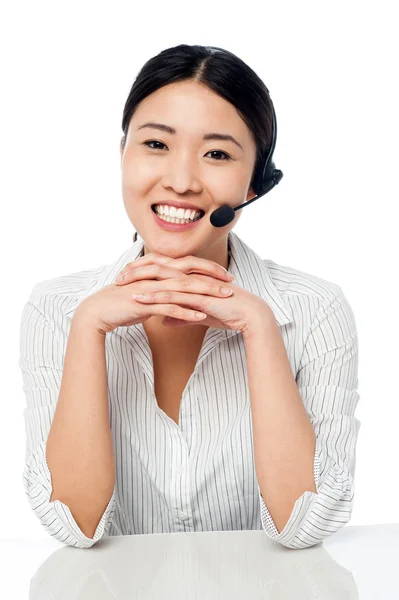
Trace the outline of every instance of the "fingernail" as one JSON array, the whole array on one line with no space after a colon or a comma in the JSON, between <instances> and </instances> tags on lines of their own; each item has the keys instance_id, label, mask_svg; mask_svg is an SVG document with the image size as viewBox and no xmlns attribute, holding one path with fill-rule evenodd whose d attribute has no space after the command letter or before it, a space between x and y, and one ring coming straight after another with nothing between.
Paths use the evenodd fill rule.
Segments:
<instances>
[{"instance_id":1,"label":"fingernail","mask_svg":"<svg viewBox=\"0 0 399 600\"><path fill-rule=\"evenodd\" d=\"M123 280L124 275L123 277L123 275L119 275L115 278L114 282L122 282Z\"/></svg>"},{"instance_id":2,"label":"fingernail","mask_svg":"<svg viewBox=\"0 0 399 600\"><path fill-rule=\"evenodd\" d=\"M222 287L221 289L221 293L226 296L231 294L232 292L232 290L231 289L226 287Z\"/></svg>"}]
</instances>

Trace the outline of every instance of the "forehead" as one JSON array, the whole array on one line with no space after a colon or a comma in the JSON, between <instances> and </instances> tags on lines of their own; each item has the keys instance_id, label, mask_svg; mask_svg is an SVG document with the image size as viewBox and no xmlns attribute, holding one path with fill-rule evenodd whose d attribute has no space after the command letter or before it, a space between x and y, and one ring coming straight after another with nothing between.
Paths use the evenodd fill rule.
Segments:
<instances>
[{"instance_id":1,"label":"forehead","mask_svg":"<svg viewBox=\"0 0 399 600\"><path fill-rule=\"evenodd\" d=\"M190 80L188 81L174 82L160 88L145 98L140 104L133 115L132 120L137 126L148 120L161 121L175 128L178 134L182 134L190 130L199 134L205 132L213 130L231 134L239 137L242 144L250 144L252 140L251 133L246 124L240 116L235 106L215 92L199 82Z\"/></svg>"}]
</instances>

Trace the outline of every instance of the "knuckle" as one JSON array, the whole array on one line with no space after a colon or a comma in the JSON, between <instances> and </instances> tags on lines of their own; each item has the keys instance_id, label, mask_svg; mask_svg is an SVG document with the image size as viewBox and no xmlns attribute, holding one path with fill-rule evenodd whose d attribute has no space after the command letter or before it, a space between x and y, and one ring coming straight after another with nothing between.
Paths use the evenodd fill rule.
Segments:
<instances>
[{"instance_id":1,"label":"knuckle","mask_svg":"<svg viewBox=\"0 0 399 600\"><path fill-rule=\"evenodd\" d=\"M181 286L185 288L187 287L191 287L193 285L193 281L191 278L187 277L181 279Z\"/></svg>"},{"instance_id":2,"label":"knuckle","mask_svg":"<svg viewBox=\"0 0 399 600\"><path fill-rule=\"evenodd\" d=\"M129 263L127 263L121 270L118 274L124 274L130 269L132 264L134 263L131 262Z\"/></svg>"},{"instance_id":3,"label":"knuckle","mask_svg":"<svg viewBox=\"0 0 399 600\"><path fill-rule=\"evenodd\" d=\"M177 313L178 307L175 305L170 305L168 311L169 315L175 315Z\"/></svg>"}]
</instances>

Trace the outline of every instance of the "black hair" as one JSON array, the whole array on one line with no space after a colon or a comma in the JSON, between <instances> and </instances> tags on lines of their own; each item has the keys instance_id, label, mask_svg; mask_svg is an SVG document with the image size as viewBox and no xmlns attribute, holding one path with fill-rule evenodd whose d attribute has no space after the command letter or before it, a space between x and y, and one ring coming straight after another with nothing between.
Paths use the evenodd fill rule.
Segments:
<instances>
[{"instance_id":1,"label":"black hair","mask_svg":"<svg viewBox=\"0 0 399 600\"><path fill-rule=\"evenodd\" d=\"M204 85L234 105L251 132L257 149L255 164L251 180L251 186L256 171L265 154L270 147L272 139L273 115L272 105L267 88L261 79L246 63L231 52L221 48L197 45L180 44L162 51L147 61L139 72L131 88L123 110L122 126L123 134L120 146L124 149L130 120L141 101L158 89L173 82L193 79Z\"/></svg>"}]
</instances>

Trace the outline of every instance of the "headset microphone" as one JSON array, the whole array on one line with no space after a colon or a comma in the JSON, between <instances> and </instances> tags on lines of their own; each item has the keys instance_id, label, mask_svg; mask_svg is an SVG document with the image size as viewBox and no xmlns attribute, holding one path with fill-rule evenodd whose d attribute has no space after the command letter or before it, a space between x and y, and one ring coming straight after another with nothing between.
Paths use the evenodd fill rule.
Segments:
<instances>
[{"instance_id":1,"label":"headset microphone","mask_svg":"<svg viewBox=\"0 0 399 600\"><path fill-rule=\"evenodd\" d=\"M279 183L283 176L283 172L275 168L273 160L273 153L276 145L277 129L276 115L274 109L273 103L270 99L273 115L273 123L272 140L269 151L264 161L262 160L255 174L252 187L257 196L246 202L234 208L229 205L223 205L211 213L210 218L211 224L216 227L224 227L235 219L235 212L257 200L270 191L273 187ZM269 97L270 98L270 94L268 90Z\"/></svg>"}]
</instances>

